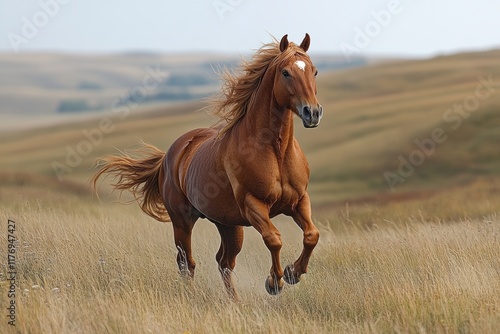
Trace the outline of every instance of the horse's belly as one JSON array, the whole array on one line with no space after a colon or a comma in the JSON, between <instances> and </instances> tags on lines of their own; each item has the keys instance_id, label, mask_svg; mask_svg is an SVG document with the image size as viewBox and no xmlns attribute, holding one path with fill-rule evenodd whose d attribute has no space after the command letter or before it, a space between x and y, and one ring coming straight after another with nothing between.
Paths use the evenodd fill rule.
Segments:
<instances>
[{"instance_id":1,"label":"horse's belly","mask_svg":"<svg viewBox=\"0 0 500 334\"><path fill-rule=\"evenodd\" d=\"M187 170L184 187L186 195L191 204L202 214L209 219L225 225L240 225L249 226L248 222L242 217L234 196L229 180L223 168L218 163L214 156L213 152L205 151L201 148L193 158Z\"/></svg>"}]
</instances>

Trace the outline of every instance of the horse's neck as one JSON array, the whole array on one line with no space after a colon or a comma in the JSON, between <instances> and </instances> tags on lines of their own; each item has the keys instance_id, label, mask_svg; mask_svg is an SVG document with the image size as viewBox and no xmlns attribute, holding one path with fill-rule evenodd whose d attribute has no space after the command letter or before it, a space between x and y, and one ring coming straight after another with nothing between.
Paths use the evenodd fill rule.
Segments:
<instances>
[{"instance_id":1,"label":"horse's neck","mask_svg":"<svg viewBox=\"0 0 500 334\"><path fill-rule=\"evenodd\" d=\"M293 112L287 109L279 108L275 99L273 91L274 77L274 73L267 73L262 82L258 90L253 103L242 120L247 131L258 140L261 147L274 150L279 160L283 159L293 144Z\"/></svg>"}]
</instances>

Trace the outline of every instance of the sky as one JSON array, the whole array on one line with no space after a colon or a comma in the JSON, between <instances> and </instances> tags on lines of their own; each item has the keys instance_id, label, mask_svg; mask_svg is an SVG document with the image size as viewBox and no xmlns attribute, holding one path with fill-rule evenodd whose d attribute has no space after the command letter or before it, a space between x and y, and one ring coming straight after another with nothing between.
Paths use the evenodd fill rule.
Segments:
<instances>
[{"instance_id":1,"label":"sky","mask_svg":"<svg viewBox=\"0 0 500 334\"><path fill-rule=\"evenodd\" d=\"M181 53L189 52L238 53L248 53L271 41L270 34L279 39L285 34L289 34L289 40L300 43L305 33L309 33L312 41L310 50L317 53L332 53L343 54L347 58L359 55L386 56L427 57L464 51L485 50L500 47L500 0L326 0L277 0L194 0L190 1L144 0L28 0L22 1L0 0L0 52L41 52L92 53L142 52Z\"/></svg>"}]
</instances>

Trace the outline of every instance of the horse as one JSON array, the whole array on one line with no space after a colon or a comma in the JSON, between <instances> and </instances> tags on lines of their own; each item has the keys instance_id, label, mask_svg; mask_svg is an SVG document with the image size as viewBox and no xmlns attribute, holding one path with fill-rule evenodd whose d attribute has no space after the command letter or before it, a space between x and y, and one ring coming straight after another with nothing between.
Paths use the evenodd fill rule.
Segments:
<instances>
[{"instance_id":1,"label":"horse","mask_svg":"<svg viewBox=\"0 0 500 334\"><path fill-rule=\"evenodd\" d=\"M98 179L105 174L114 176L114 189L131 191L143 211L158 221L172 223L180 275L189 279L194 277L196 263L193 257L191 246L192 229L199 218L205 218L216 225L221 238L220 246L215 257L228 295L235 300L239 299L233 279L236 258L242 247L245 226L251 226L259 232L271 255L271 270L264 284L268 293L274 295L280 293L285 283L296 284L307 271L311 255L319 239L319 232L311 219L311 204L307 189L310 173L308 162L294 135L294 115L298 116L306 128L317 128L323 115L323 109L317 98L316 77L317 71L307 53L310 45L310 37L307 33L300 45L288 41L288 35L262 46L249 61L244 62L239 73L226 71L222 76L224 80L219 96L212 101L212 113L222 119L211 127L191 130L178 138L166 153L145 142L135 157L128 153L104 156L96 164L101 167L90 180L96 192ZM303 249L297 260L283 269L280 262L281 234L270 219L280 214L290 216L303 231Z\"/></svg>"}]
</instances>

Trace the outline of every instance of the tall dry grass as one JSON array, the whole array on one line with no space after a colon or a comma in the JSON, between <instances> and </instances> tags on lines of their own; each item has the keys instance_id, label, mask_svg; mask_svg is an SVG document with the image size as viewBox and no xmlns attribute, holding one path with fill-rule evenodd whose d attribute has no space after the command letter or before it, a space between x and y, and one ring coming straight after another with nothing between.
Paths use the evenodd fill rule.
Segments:
<instances>
[{"instance_id":1,"label":"tall dry grass","mask_svg":"<svg viewBox=\"0 0 500 334\"><path fill-rule=\"evenodd\" d=\"M195 281L182 282L177 274L171 225L159 223L142 214L137 207L117 204L99 204L96 200L40 189L18 191L5 187L0 190L2 222L14 217L18 227L17 262L17 326L13 332L3 316L0 325L0 332L39 333L347 333L497 333L500 323L500 219L494 212L480 220L463 220L459 222L431 222L413 217L398 220L388 215L386 225L367 228L347 223L342 226L320 225L321 239L310 265L310 271L299 285L286 287L280 296L268 296L263 287L270 265L269 255L259 235L252 229L246 229L246 240L236 268L237 283L243 302L236 304L227 299L214 259L219 242L217 231L207 221L199 221L194 231L194 252L198 264ZM283 264L291 262L300 252L301 232L291 221L283 219L276 222L284 237ZM2 224L1 238L2 266L0 304L3 311L8 300L5 292L6 225Z\"/></svg>"}]
</instances>

